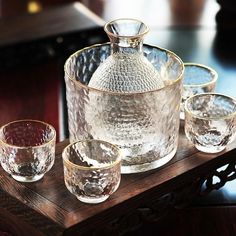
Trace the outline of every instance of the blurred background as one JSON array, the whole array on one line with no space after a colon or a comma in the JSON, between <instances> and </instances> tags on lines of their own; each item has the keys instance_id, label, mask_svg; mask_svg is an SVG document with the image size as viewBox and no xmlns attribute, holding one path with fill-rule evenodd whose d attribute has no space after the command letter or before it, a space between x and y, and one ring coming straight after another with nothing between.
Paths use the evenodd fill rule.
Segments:
<instances>
[{"instance_id":1,"label":"blurred background","mask_svg":"<svg viewBox=\"0 0 236 236\"><path fill-rule=\"evenodd\" d=\"M100 43L108 41L105 33L102 28L105 22L118 18L125 17L136 18L142 20L150 27L150 31L145 39L146 43L166 48L174 52L185 62L195 62L205 64L214 68L219 74L219 79L216 90L236 97L235 91L231 88L236 86L236 82L233 78L234 72L234 64L226 50L233 50L219 35L216 22L216 16L219 12L220 6L216 0L194 0L188 1L176 0L83 0L76 2L69 0L0 0L0 76L1 80L0 101L0 125L16 119L26 118L41 119L53 124L58 132L58 140L63 140L68 136L65 103L63 68L66 58L77 50L95 43Z\"/></svg>"},{"instance_id":2,"label":"blurred background","mask_svg":"<svg viewBox=\"0 0 236 236\"><path fill-rule=\"evenodd\" d=\"M236 67L235 50L236 8L232 0L223 1L219 0L119 0L82 0L77 2L70 0L0 0L0 126L13 120L28 118L42 120L53 125L57 131L57 141L61 141L68 137L67 122L67 112L65 95L64 72L63 67L66 59L77 50L96 43L102 43L108 41L103 29L104 22L123 17L136 18L142 20L150 27L150 31L145 40L146 43L166 48L174 52L185 62L194 62L204 64L213 68L219 73L219 79L217 85L217 92L223 93L236 98ZM226 224L222 210L215 208L211 212L208 206L222 206L233 207L236 202L236 182L232 181L219 191L214 191L207 197L195 202L195 206L201 206L209 210L200 212L198 207L189 211L181 212L183 219L188 219L188 225L190 217L202 217L201 212L210 218L217 213L219 221L214 221L219 227ZM205 230L201 235L211 235L209 232L205 234ZM234 232L236 236L236 225Z\"/></svg>"}]
</instances>

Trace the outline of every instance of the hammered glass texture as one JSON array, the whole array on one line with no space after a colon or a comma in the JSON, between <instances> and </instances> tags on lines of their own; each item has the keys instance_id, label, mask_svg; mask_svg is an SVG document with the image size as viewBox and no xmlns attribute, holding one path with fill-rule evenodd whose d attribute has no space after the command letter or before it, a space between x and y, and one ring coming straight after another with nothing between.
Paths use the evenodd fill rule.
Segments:
<instances>
[{"instance_id":1,"label":"hammered glass texture","mask_svg":"<svg viewBox=\"0 0 236 236\"><path fill-rule=\"evenodd\" d=\"M222 151L227 145L235 139L236 131L236 101L233 99L223 95L217 94L199 94L201 95L196 95L186 101L185 108L185 132L188 139L195 145L197 149L204 152L213 153Z\"/></svg>"},{"instance_id":2,"label":"hammered glass texture","mask_svg":"<svg viewBox=\"0 0 236 236\"><path fill-rule=\"evenodd\" d=\"M140 92L149 91L164 87L164 83L161 79L157 70L153 66L142 54L138 52L134 53L126 51L112 54L100 65L94 73L89 83L90 87L106 91L118 92L123 93Z\"/></svg>"},{"instance_id":3,"label":"hammered glass texture","mask_svg":"<svg viewBox=\"0 0 236 236\"><path fill-rule=\"evenodd\" d=\"M78 142L68 146L63 153L64 177L65 183L68 190L73 194L81 201L88 203L98 203L106 200L110 195L116 191L119 185L121 177L121 158L119 149L108 143L95 140L90 141Z\"/></svg>"},{"instance_id":4,"label":"hammered glass texture","mask_svg":"<svg viewBox=\"0 0 236 236\"><path fill-rule=\"evenodd\" d=\"M122 173L126 173L141 172L161 166L170 160L174 155L176 151L178 142L179 120L179 111L181 95L183 65L180 59L173 54L165 50L147 45L143 47L145 56L159 72L160 76L174 82L167 86L161 89L150 92L125 94L119 93L111 93L89 88L87 85L93 73L96 69L110 54L110 44L103 44L84 49L76 53L69 58L65 65L65 77L67 92L68 119L70 138L71 142L78 140L89 138L100 139L118 145L123 151L125 155L122 161Z\"/></svg>"},{"instance_id":5,"label":"hammered glass texture","mask_svg":"<svg viewBox=\"0 0 236 236\"><path fill-rule=\"evenodd\" d=\"M180 118L184 119L184 104L187 99L192 96L197 94L204 93L214 92L215 90L217 80L218 76L216 72L211 68L203 65L191 63L185 63L185 68L183 80L183 89L181 105L181 111Z\"/></svg>"},{"instance_id":6,"label":"hammered glass texture","mask_svg":"<svg viewBox=\"0 0 236 236\"><path fill-rule=\"evenodd\" d=\"M55 155L55 150L56 134L54 128L47 124L39 121L27 120L23 120L10 123L2 127L0 131L0 155L1 164L4 170L10 174L15 179L19 181L26 182L32 182L38 180L43 177L46 172L50 170L54 163Z\"/></svg>"},{"instance_id":7,"label":"hammered glass texture","mask_svg":"<svg viewBox=\"0 0 236 236\"><path fill-rule=\"evenodd\" d=\"M102 63L99 66L93 74L91 79L89 82L89 87L95 88L100 90L123 93L141 92L155 90L165 86L164 82L160 76L159 73L143 54L143 44L144 36L148 31L148 27L140 21L132 19L118 19L106 24L104 28L111 42L111 50L112 54Z\"/></svg>"}]
</instances>

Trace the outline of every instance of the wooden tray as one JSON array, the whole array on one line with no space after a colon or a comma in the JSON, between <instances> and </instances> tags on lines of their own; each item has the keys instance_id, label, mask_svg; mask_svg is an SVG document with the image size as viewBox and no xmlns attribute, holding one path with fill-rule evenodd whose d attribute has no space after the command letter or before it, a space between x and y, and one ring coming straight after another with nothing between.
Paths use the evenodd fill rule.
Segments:
<instances>
[{"instance_id":1,"label":"wooden tray","mask_svg":"<svg viewBox=\"0 0 236 236\"><path fill-rule=\"evenodd\" d=\"M236 142L232 143L225 151L218 154L205 154L198 151L187 141L181 127L180 132L179 145L178 150L174 158L166 165L158 169L139 174L122 175L122 180L119 188L106 202L95 205L84 204L78 201L66 188L64 184L61 153L68 141L58 143L56 149L56 159L55 164L51 170L39 182L22 184L15 181L0 168L0 230L12 233L14 235L70 235L119 235L132 229L137 228L144 222L156 220L173 207L185 205L197 194L203 194L223 186L226 182L235 178L235 166ZM217 176L217 183L214 183L213 176ZM223 170L219 170L219 168L226 165Z\"/></svg>"}]
</instances>

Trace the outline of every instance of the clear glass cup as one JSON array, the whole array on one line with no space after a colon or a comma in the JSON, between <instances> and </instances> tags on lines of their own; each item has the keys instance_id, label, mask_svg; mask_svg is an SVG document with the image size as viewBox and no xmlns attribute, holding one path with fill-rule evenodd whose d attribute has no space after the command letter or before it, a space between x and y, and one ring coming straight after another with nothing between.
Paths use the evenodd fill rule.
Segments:
<instances>
[{"instance_id":1,"label":"clear glass cup","mask_svg":"<svg viewBox=\"0 0 236 236\"><path fill-rule=\"evenodd\" d=\"M36 120L17 120L9 123L1 127L0 132L0 160L2 168L8 173L16 180L22 182L32 182L40 180L51 168L54 165L55 155L56 131L52 126L44 122Z\"/></svg>"},{"instance_id":2,"label":"clear glass cup","mask_svg":"<svg viewBox=\"0 0 236 236\"><path fill-rule=\"evenodd\" d=\"M184 70L183 87L182 98L180 112L180 118L184 120L184 104L187 99L192 96L197 94L204 93L214 92L215 90L216 84L218 77L218 75L216 71L209 67L201 64L193 63L184 63L185 71Z\"/></svg>"},{"instance_id":3,"label":"clear glass cup","mask_svg":"<svg viewBox=\"0 0 236 236\"><path fill-rule=\"evenodd\" d=\"M84 141L78 141L71 144L66 147L62 153L64 170L64 176L65 184L68 190L73 194L81 201L85 203L90 203L94 204L102 202L106 200L110 195L116 191L120 183L121 175L121 150L116 146L110 143L104 141L98 140L86 140Z\"/></svg>"},{"instance_id":4,"label":"clear glass cup","mask_svg":"<svg viewBox=\"0 0 236 236\"><path fill-rule=\"evenodd\" d=\"M221 94L213 93L207 93L203 94L198 94L187 99L185 103L185 132L187 137L195 146L199 150L203 152L210 153L216 153L221 151L225 149L227 145L235 139L236 135L236 100L230 97Z\"/></svg>"}]
</instances>

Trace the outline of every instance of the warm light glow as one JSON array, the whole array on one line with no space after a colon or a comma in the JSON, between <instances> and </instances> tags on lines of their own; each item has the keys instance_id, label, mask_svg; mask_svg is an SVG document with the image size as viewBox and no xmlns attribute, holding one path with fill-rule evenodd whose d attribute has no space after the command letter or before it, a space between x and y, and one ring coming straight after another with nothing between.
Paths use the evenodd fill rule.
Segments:
<instances>
[{"instance_id":1,"label":"warm light glow","mask_svg":"<svg viewBox=\"0 0 236 236\"><path fill-rule=\"evenodd\" d=\"M150 27L151 29L157 27L165 27L170 25L171 18L169 5L170 5L169 1L163 0L110 0L106 2L104 7L103 18L106 22L112 20L119 18L134 18L142 21Z\"/></svg>"},{"instance_id":2,"label":"warm light glow","mask_svg":"<svg viewBox=\"0 0 236 236\"><path fill-rule=\"evenodd\" d=\"M41 11L42 7L39 1L37 1L31 0L33 1L29 1L28 4L27 9L29 13L36 13L40 11Z\"/></svg>"}]
</instances>

